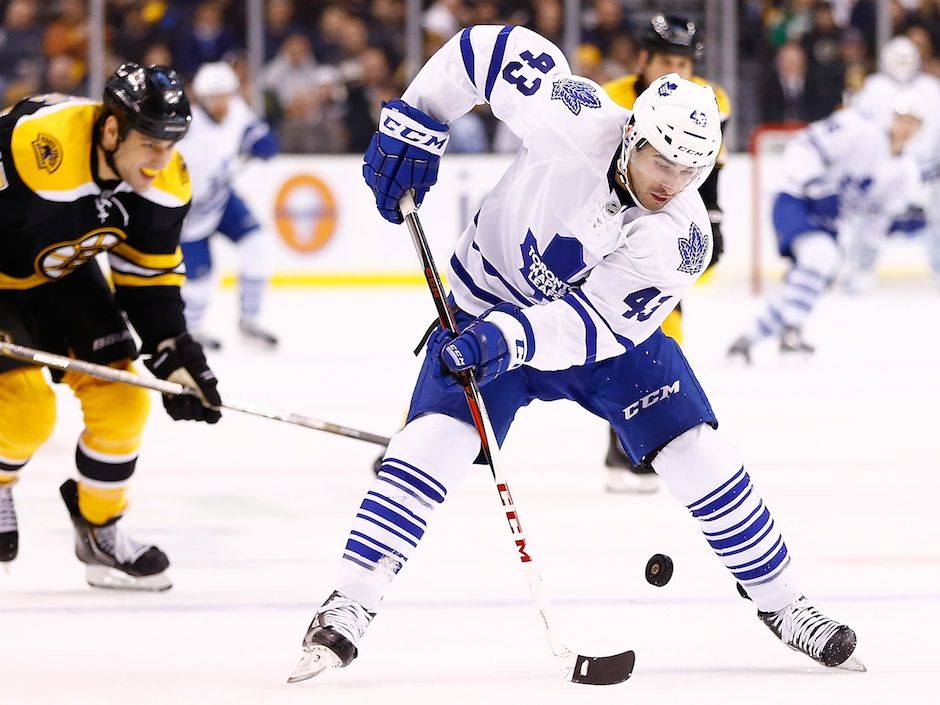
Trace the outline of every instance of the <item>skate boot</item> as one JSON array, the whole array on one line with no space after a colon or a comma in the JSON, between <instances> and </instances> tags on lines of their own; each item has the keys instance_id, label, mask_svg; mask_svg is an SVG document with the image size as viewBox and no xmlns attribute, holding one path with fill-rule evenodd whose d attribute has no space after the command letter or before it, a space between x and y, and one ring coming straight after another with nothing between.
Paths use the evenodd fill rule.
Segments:
<instances>
[{"instance_id":1,"label":"skate boot","mask_svg":"<svg viewBox=\"0 0 940 705\"><path fill-rule=\"evenodd\" d=\"M67 480L59 489L70 515L76 532L75 550L77 558L86 565L86 580L90 586L103 588L146 591L161 591L170 589L172 585L166 572L170 562L167 557L157 546L140 543L130 538L118 525L119 516L102 526L91 524L81 515L78 504L78 486L74 480Z\"/></svg>"},{"instance_id":2,"label":"skate boot","mask_svg":"<svg viewBox=\"0 0 940 705\"><path fill-rule=\"evenodd\" d=\"M637 493L642 494L656 492L659 487L658 477L650 464L642 462L638 465L634 465L627 456L613 428L609 428L609 445L605 461L608 470L605 488L608 492L618 494Z\"/></svg>"},{"instance_id":3,"label":"skate boot","mask_svg":"<svg viewBox=\"0 0 940 705\"><path fill-rule=\"evenodd\" d=\"M736 358L741 358L745 364L750 365L752 361L751 352L752 343L750 339L745 336L740 336L727 351L727 357L732 360Z\"/></svg>"},{"instance_id":4,"label":"skate boot","mask_svg":"<svg viewBox=\"0 0 940 705\"><path fill-rule=\"evenodd\" d=\"M12 494L11 482L0 485L0 563L7 563L12 561L16 558L18 551L18 526Z\"/></svg>"},{"instance_id":5,"label":"skate boot","mask_svg":"<svg viewBox=\"0 0 940 705\"><path fill-rule=\"evenodd\" d=\"M328 668L338 668L348 666L359 654L356 645L375 615L357 602L346 597L335 590L318 611L310 625L302 642L304 654L288 681L294 683L312 678Z\"/></svg>"},{"instance_id":6,"label":"skate boot","mask_svg":"<svg viewBox=\"0 0 940 705\"><path fill-rule=\"evenodd\" d=\"M191 332L191 337L205 349L203 350L217 352L222 349L222 344L220 340L201 332Z\"/></svg>"},{"instance_id":7,"label":"skate boot","mask_svg":"<svg viewBox=\"0 0 940 705\"><path fill-rule=\"evenodd\" d=\"M271 349L276 348L279 342L277 337L257 324L253 320L242 318L239 322L239 329L244 339L248 342L256 344L264 348Z\"/></svg>"},{"instance_id":8,"label":"skate boot","mask_svg":"<svg viewBox=\"0 0 940 705\"><path fill-rule=\"evenodd\" d=\"M797 600L776 612L758 612L759 619L784 643L792 649L803 653L823 665L829 667L840 667L847 670L864 671L865 667L858 659L852 657L856 644L856 635L852 629L829 618L819 612L806 598L801 596Z\"/></svg>"},{"instance_id":9,"label":"skate boot","mask_svg":"<svg viewBox=\"0 0 940 705\"><path fill-rule=\"evenodd\" d=\"M811 354L815 352L815 348L805 342L799 329L791 326L787 326L780 332L780 352L784 354L798 353L801 354Z\"/></svg>"}]
</instances>

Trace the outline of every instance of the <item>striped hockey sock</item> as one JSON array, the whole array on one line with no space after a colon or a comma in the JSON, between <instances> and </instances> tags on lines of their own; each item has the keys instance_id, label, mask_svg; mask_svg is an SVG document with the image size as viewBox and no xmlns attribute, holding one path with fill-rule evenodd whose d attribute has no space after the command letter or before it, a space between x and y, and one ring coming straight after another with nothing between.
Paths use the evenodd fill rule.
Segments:
<instances>
[{"instance_id":1,"label":"striped hockey sock","mask_svg":"<svg viewBox=\"0 0 940 705\"><path fill-rule=\"evenodd\" d=\"M768 302L766 310L757 318L755 328L750 337L755 340L776 335L785 327L802 328L819 298L828 286L828 278L813 270L797 265L788 272L783 289L774 299Z\"/></svg>"},{"instance_id":2,"label":"striped hockey sock","mask_svg":"<svg viewBox=\"0 0 940 705\"><path fill-rule=\"evenodd\" d=\"M376 479L364 498L357 513L345 547L341 569L339 590L345 594L354 594L359 601L370 608L377 606L386 587L401 569L423 536L430 516L434 509L444 501L447 491L445 487L425 471L405 461L387 456Z\"/></svg>"},{"instance_id":3,"label":"striped hockey sock","mask_svg":"<svg viewBox=\"0 0 940 705\"><path fill-rule=\"evenodd\" d=\"M698 520L702 531L709 544L725 566L745 589L760 610L773 611L780 609L798 597L798 593L788 580L790 560L786 544L768 509L752 484L749 476L743 468L714 490L688 506L692 516Z\"/></svg>"}]
</instances>

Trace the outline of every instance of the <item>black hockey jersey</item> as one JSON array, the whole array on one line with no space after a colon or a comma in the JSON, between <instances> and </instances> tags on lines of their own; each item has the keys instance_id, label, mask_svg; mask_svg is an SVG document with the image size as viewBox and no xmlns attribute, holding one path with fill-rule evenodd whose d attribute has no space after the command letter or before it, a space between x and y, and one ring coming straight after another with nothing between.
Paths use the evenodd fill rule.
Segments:
<instances>
[{"instance_id":1,"label":"black hockey jersey","mask_svg":"<svg viewBox=\"0 0 940 705\"><path fill-rule=\"evenodd\" d=\"M88 263L99 253L107 252L118 306L125 311L143 341L143 352L152 352L158 342L186 330L179 288L185 278L179 241L180 229L191 198L189 178L182 158L177 151L146 192L136 193L125 183L99 181L92 166L95 159L95 123L103 108L101 103L57 94L26 98L0 115L0 290L18 290L54 285L56 281Z\"/></svg>"}]
</instances>

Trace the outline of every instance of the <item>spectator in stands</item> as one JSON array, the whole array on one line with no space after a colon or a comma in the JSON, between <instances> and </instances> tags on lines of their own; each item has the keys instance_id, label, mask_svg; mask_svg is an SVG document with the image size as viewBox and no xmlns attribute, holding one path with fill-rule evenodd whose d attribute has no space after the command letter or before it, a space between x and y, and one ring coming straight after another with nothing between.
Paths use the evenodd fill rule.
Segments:
<instances>
[{"instance_id":1,"label":"spectator in stands","mask_svg":"<svg viewBox=\"0 0 940 705\"><path fill-rule=\"evenodd\" d=\"M616 40L621 37L633 35L633 29L619 0L593 0L593 12L583 36L583 41L598 47L603 54L607 54Z\"/></svg>"},{"instance_id":2,"label":"spectator in stands","mask_svg":"<svg viewBox=\"0 0 940 705\"><path fill-rule=\"evenodd\" d=\"M148 19L142 4L132 4L123 8L114 27L111 49L124 60L139 63L147 49L156 40L156 31L153 25Z\"/></svg>"},{"instance_id":3,"label":"spectator in stands","mask_svg":"<svg viewBox=\"0 0 940 705\"><path fill-rule=\"evenodd\" d=\"M806 122L810 121L811 110L810 106L811 100L808 88L807 60L805 52L801 44L791 41L779 47L774 63L775 70L767 81L763 82L760 103L761 111L760 116L761 122L769 123Z\"/></svg>"},{"instance_id":4,"label":"spectator in stands","mask_svg":"<svg viewBox=\"0 0 940 705\"><path fill-rule=\"evenodd\" d=\"M563 46L564 24L564 10L561 0L534 0L532 4L533 11L531 21L526 25L531 29L559 46Z\"/></svg>"},{"instance_id":5,"label":"spectator in stands","mask_svg":"<svg viewBox=\"0 0 940 705\"><path fill-rule=\"evenodd\" d=\"M54 19L46 26L43 42L43 51L48 58L61 54L65 54L72 57L77 62L74 69L81 77L85 71L85 63L88 51L88 39L87 16L83 0L60 0L58 4Z\"/></svg>"},{"instance_id":6,"label":"spectator in stands","mask_svg":"<svg viewBox=\"0 0 940 705\"><path fill-rule=\"evenodd\" d=\"M361 77L356 83L350 86L347 103L346 120L349 133L349 150L355 153L363 153L367 149L375 130L381 108L381 103L398 97L402 89L393 79L395 68L393 58L384 47L370 46L363 51L359 58L362 69Z\"/></svg>"},{"instance_id":7,"label":"spectator in stands","mask_svg":"<svg viewBox=\"0 0 940 705\"><path fill-rule=\"evenodd\" d=\"M807 59L807 71L808 81L814 89L813 99L809 107L811 121L819 120L831 114L841 105L845 83L845 65L842 59L842 29L836 24L830 1L818 0L812 6L812 26L801 40Z\"/></svg>"},{"instance_id":8,"label":"spectator in stands","mask_svg":"<svg viewBox=\"0 0 940 705\"><path fill-rule=\"evenodd\" d=\"M771 47L776 48L790 41L800 41L805 34L810 31L813 23L812 14L812 8L813 0L790 0L768 9L766 17L767 36Z\"/></svg>"},{"instance_id":9,"label":"spectator in stands","mask_svg":"<svg viewBox=\"0 0 940 705\"><path fill-rule=\"evenodd\" d=\"M0 28L0 93L4 105L10 105L26 95L38 90L43 72L43 57L36 52L36 48L42 40L43 30L37 21L38 7L36 0L10 0L6 7L3 17L3 24Z\"/></svg>"},{"instance_id":10,"label":"spectator in stands","mask_svg":"<svg viewBox=\"0 0 940 705\"><path fill-rule=\"evenodd\" d=\"M174 66L173 55L171 50L168 44L162 41L156 41L147 47L142 57L141 65L146 66L156 65L161 66Z\"/></svg>"},{"instance_id":11,"label":"spectator in stands","mask_svg":"<svg viewBox=\"0 0 940 705\"><path fill-rule=\"evenodd\" d=\"M199 3L195 10L191 24L183 28L173 48L176 70L185 76L192 76L203 63L219 61L226 53L239 47L240 43L233 29L225 24L221 5L214 0L207 0Z\"/></svg>"},{"instance_id":12,"label":"spectator in stands","mask_svg":"<svg viewBox=\"0 0 940 705\"><path fill-rule=\"evenodd\" d=\"M293 0L267 0L265 7L265 37L264 58L265 62L271 61L279 51L282 43L289 34L303 33L303 26L295 20Z\"/></svg>"},{"instance_id":13,"label":"spectator in stands","mask_svg":"<svg viewBox=\"0 0 940 705\"><path fill-rule=\"evenodd\" d=\"M68 95L86 95L87 87L83 81L84 69L75 58L67 54L62 53L50 57L46 63L41 89L42 93L62 93Z\"/></svg>"},{"instance_id":14,"label":"spectator in stands","mask_svg":"<svg viewBox=\"0 0 940 705\"><path fill-rule=\"evenodd\" d=\"M381 37L383 42L398 56L403 56L405 52L404 40L405 34L405 9L404 0L372 0L368 20L370 24L370 36Z\"/></svg>"},{"instance_id":15,"label":"spectator in stands","mask_svg":"<svg viewBox=\"0 0 940 705\"><path fill-rule=\"evenodd\" d=\"M315 31L313 35L313 53L318 63L325 64L337 64L343 59L342 40L344 26L349 20L351 15L340 3L331 3L324 8L321 14Z\"/></svg>"}]
</instances>

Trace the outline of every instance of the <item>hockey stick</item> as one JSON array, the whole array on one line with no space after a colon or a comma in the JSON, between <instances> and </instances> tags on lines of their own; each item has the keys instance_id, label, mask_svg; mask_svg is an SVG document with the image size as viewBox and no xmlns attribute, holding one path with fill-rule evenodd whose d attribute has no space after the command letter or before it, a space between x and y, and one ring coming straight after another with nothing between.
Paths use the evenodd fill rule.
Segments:
<instances>
[{"instance_id":1,"label":"hockey stick","mask_svg":"<svg viewBox=\"0 0 940 705\"><path fill-rule=\"evenodd\" d=\"M543 588L542 579L534 560L530 554L517 509L514 503L507 480L497 459L498 443L483 401L475 375L468 372L460 378L473 421L480 438L483 454L491 471L521 562L525 570L532 598L539 612L552 653L565 664L566 679L576 683L599 685L615 684L627 680L632 673L635 662L635 653L631 650L608 656L594 657L577 654L566 647L560 640L553 626L550 602ZM424 270L424 274L435 304L441 325L456 333L457 329L454 316L446 300L446 294L417 214L410 190L401 200L399 205Z\"/></svg>"},{"instance_id":2,"label":"hockey stick","mask_svg":"<svg viewBox=\"0 0 940 705\"><path fill-rule=\"evenodd\" d=\"M196 393L189 388L178 383L154 377L146 377L110 367L41 351L0 340L0 354L18 360L66 371L72 371L105 380L145 388L173 396ZM390 438L308 417L303 415L247 401L224 397L221 405L214 408L227 409L360 440L387 447Z\"/></svg>"}]
</instances>

